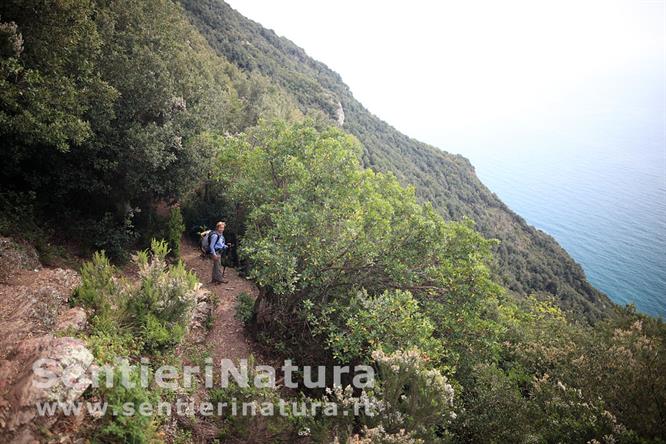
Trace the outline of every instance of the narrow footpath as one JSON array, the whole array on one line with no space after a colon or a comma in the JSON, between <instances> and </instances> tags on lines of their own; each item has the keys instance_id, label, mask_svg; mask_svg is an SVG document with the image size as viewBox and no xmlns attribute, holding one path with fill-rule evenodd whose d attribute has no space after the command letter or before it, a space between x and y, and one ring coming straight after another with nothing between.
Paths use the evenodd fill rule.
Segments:
<instances>
[{"instance_id":1,"label":"narrow footpath","mask_svg":"<svg viewBox=\"0 0 666 444\"><path fill-rule=\"evenodd\" d=\"M246 359L252 354L259 360L261 354L253 340L246 335L242 322L235 318L235 304L238 295L244 292L253 298L257 298L258 290L253 283L239 276L235 269L227 268L225 272L225 279L229 283L216 285L211 283L211 273L212 263L208 258L202 257L199 248L190 242L182 241L181 246L181 256L187 268L194 272L202 284L218 298L218 303L214 309L212 325L206 337L206 346L215 363L224 358L236 361L240 359Z\"/></svg>"}]
</instances>

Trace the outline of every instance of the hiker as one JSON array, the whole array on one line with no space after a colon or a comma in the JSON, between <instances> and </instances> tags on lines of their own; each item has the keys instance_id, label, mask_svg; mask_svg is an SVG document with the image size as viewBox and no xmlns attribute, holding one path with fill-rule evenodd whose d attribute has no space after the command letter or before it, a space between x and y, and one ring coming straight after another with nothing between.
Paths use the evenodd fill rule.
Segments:
<instances>
[{"instance_id":1,"label":"hiker","mask_svg":"<svg viewBox=\"0 0 666 444\"><path fill-rule=\"evenodd\" d=\"M230 247L225 243L225 239L223 235L223 232L225 228L225 222L221 221L216 224L215 230L210 235L210 240L208 253L211 255L213 261L212 276L212 283L218 284L223 283L228 283L228 281L224 280L224 274L221 268L221 254Z\"/></svg>"}]
</instances>

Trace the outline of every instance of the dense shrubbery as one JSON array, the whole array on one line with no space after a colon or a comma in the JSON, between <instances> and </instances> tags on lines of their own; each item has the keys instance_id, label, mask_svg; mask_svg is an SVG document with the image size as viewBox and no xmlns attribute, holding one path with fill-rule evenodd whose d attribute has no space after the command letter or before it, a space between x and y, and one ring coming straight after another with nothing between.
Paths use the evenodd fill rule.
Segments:
<instances>
[{"instance_id":1,"label":"dense shrubbery","mask_svg":"<svg viewBox=\"0 0 666 444\"><path fill-rule=\"evenodd\" d=\"M173 207L170 211L166 229L167 234L166 237L171 255L178 260L180 257L180 246L181 238L185 230L185 225L181 211L179 207Z\"/></svg>"},{"instance_id":2,"label":"dense shrubbery","mask_svg":"<svg viewBox=\"0 0 666 444\"><path fill-rule=\"evenodd\" d=\"M192 303L192 293L198 284L196 278L192 273L187 271L181 262L169 266L165 260L169 250L165 241L153 241L150 255L147 251L139 251L134 259L140 279L138 285L134 285L119 275L103 253L95 253L91 262L86 262L82 268L82 283L72 299L73 303L92 309L93 335L130 335L139 348L152 353L171 347L179 342L184 333Z\"/></svg>"},{"instance_id":3,"label":"dense shrubbery","mask_svg":"<svg viewBox=\"0 0 666 444\"><path fill-rule=\"evenodd\" d=\"M220 160L223 166L220 177L232 202L245 209L247 229L240 246L241 256L251 264L250 276L262 287L272 314L270 329L278 336L298 341L313 317L321 317L320 329L344 328L345 317L338 313L333 317L331 307L346 306L359 290L365 290L373 299L388 289L410 291L418 301L455 300L461 309L475 306L485 295L496 291L482 262L487 257L490 243L482 238L467 224L447 223L428 206L418 204L411 190L402 188L392 176L360 169L358 142L336 129L317 129L302 123L291 126L272 124L262 126L240 138L222 138ZM306 300L311 308L306 317L302 309Z\"/></svg>"},{"instance_id":4,"label":"dense shrubbery","mask_svg":"<svg viewBox=\"0 0 666 444\"><path fill-rule=\"evenodd\" d=\"M521 294L543 291L556 295L558 304L570 312L589 320L596 320L612 312L610 301L587 282L583 271L552 237L526 224L524 220L513 212L479 181L471 164L462 156L450 154L406 136L372 114L359 103L337 73L322 63L310 58L304 50L285 38L244 17L221 0L180 0L192 21L213 48L239 67L250 72L261 73L286 90L305 113L324 115L330 124L337 120L338 102L342 106L345 117L343 128L361 141L364 147L361 156L363 164L378 171L394 173L401 185L414 185L418 200L430 202L439 213L452 220L461 220L467 217L475 221L476 227L484 236L501 240L501 244L494 250L495 260L493 268L500 281L506 288Z\"/></svg>"},{"instance_id":5,"label":"dense shrubbery","mask_svg":"<svg viewBox=\"0 0 666 444\"><path fill-rule=\"evenodd\" d=\"M366 112L331 70L311 60L299 49L215 2L184 2L211 42L235 64L252 72L244 72L212 51L175 4L167 0L52 2L10 0L0 4L0 121L2 180L0 231L44 243L43 219L115 259L124 259L137 238L148 239L157 233L168 242L153 243L153 252L135 256L140 281L135 285L120 276L105 254L98 253L82 269L83 283L71 301L90 310L89 346L100 363L147 353L164 360L183 335L196 279L179 264L169 266L165 259L169 246L175 255L184 224L190 233L224 218L250 276L261 288L259 299L239 298L238 317L255 328L276 350L309 363L372 364L380 372L379 387L368 393L337 387L307 396L322 396L343 406L364 396L382 413L376 417L289 418L279 426L288 440L306 428L314 439L358 443L397 442L663 442L666 399L665 324L626 310L592 328L572 323L551 302L513 298L491 280L492 250L497 245L474 230L501 238L497 253L502 284L519 293L541 290L557 294L556 303L594 320L609 312L604 300L585 280L581 270L549 237L529 227L479 183L467 161L412 141ZM105 417L96 437L101 441L148 442L157 428L152 417ZM339 98L348 117L344 127L364 142L325 124L326 117L303 122L295 102L305 114L317 109L332 118ZM102 390L96 394L114 403L160 397L158 389ZM186 196L182 215L175 209L165 224L150 213L157 202L169 203ZM276 392L233 389L212 393L217 398L277 397ZM225 418L223 438L244 436L249 424ZM364 163L394 174L362 169ZM446 222L439 213L462 221ZM416 190L399 185L414 182Z\"/></svg>"},{"instance_id":6,"label":"dense shrubbery","mask_svg":"<svg viewBox=\"0 0 666 444\"><path fill-rule=\"evenodd\" d=\"M386 410L377 420L352 424L327 424L340 439L365 439L369 442L484 441L495 435L498 441L532 440L536 442L568 441L633 442L635 437L656 438L661 434L658 418L664 413L664 378L655 371L663 367L664 323L627 312L613 320L592 327L573 324L550 302L533 298L516 300L491 282L487 266L491 243L478 235L469 223L446 222L427 205L418 204L412 190L401 188L394 178L360 168L358 144L339 130L306 123L291 125L268 123L239 136L219 137L219 179L229 203L242 209L245 216L240 252L250 267L249 274L260 286L261 333L290 356L341 364L370 363L377 357L423 356L417 372L408 375L380 363L380 391L373 394L379 402L398 411L399 423ZM414 393L418 373L445 377L447 390L430 388ZM452 395L440 404L433 396L450 391Z\"/></svg>"},{"instance_id":7,"label":"dense shrubbery","mask_svg":"<svg viewBox=\"0 0 666 444\"><path fill-rule=\"evenodd\" d=\"M438 361L442 356L442 345L433 335L436 329L434 325L421 311L418 303L408 291L387 291L375 297L368 296L363 290L356 296L351 297L347 305L330 304L317 315L312 301L306 300L303 307L306 312L314 312L307 319L316 334L324 339L325 343L335 359L341 362L367 361L378 346L389 352L394 352L405 346L417 346L432 359ZM344 320L339 327L339 320Z\"/></svg>"},{"instance_id":8,"label":"dense shrubbery","mask_svg":"<svg viewBox=\"0 0 666 444\"><path fill-rule=\"evenodd\" d=\"M165 241L153 241L151 252L141 251L133 258L138 269L139 280L136 284L121 276L103 252L95 254L90 262L86 262L82 268L82 282L71 300L72 304L83 306L90 311L90 331L86 339L95 357L100 364L117 364L116 359L136 359L140 357L154 356L159 362L160 357L167 356L184 335L193 301L192 295L197 286L196 277L185 269L182 263L168 265L166 258L168 247ZM139 415L128 416L107 414L98 429L91 432L93 436L103 441L136 442L152 442L157 428L155 417ZM145 401L151 401L153 406L161 396L160 389L153 386L146 388L137 383L133 388L125 387L117 381L112 388L108 388L102 383L94 394L109 403L109 409L115 408L121 412L124 403L134 402L135 407ZM131 372L132 378L138 378L139 369ZM119 373L113 377L120 377Z\"/></svg>"},{"instance_id":9,"label":"dense shrubbery","mask_svg":"<svg viewBox=\"0 0 666 444\"><path fill-rule=\"evenodd\" d=\"M147 214L157 201L171 202L191 192L209 172L211 156L204 135L208 130L235 132L255 123L260 116L287 115L296 107L276 88L258 74L245 74L213 52L180 10L171 0L53 2L8 0L0 3L0 136L2 140L0 181L4 190L31 196L32 213L41 225L54 224L59 231L93 249L104 249L111 258L121 260L147 226Z\"/></svg>"}]
</instances>

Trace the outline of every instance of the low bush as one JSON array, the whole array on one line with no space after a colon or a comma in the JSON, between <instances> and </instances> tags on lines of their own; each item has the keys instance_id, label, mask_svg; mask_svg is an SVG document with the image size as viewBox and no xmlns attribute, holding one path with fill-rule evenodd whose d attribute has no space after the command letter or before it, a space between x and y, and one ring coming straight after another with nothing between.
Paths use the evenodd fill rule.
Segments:
<instances>
[{"instance_id":1,"label":"low bush","mask_svg":"<svg viewBox=\"0 0 666 444\"><path fill-rule=\"evenodd\" d=\"M126 301L124 325L143 340L144 350L154 352L176 345L183 337L192 304L192 293L195 289L197 284L196 276L186 270L182 262L169 266L165 259L169 251L165 241L152 241L150 257L147 251L139 252L134 258L139 268L140 284Z\"/></svg>"},{"instance_id":2,"label":"low bush","mask_svg":"<svg viewBox=\"0 0 666 444\"><path fill-rule=\"evenodd\" d=\"M113 303L117 303L120 296L121 290L118 280L115 277L117 270L110 262L104 251L100 251L93 254L92 260L84 263L81 269L81 275L82 279L81 284L75 291L73 296L70 300L71 305L78 305L93 310L95 315L99 315L110 310Z\"/></svg>"},{"instance_id":3,"label":"low bush","mask_svg":"<svg viewBox=\"0 0 666 444\"><path fill-rule=\"evenodd\" d=\"M387 354L380 350L373 352L373 357L379 368L378 388L376 390L385 410L382 415L380 425L389 432L397 433L404 429L411 432L428 443L442 441L447 424L457 416L453 410L454 390L446 377L438 370L433 368L427 355L415 348L406 351L400 350Z\"/></svg>"},{"instance_id":4,"label":"low bush","mask_svg":"<svg viewBox=\"0 0 666 444\"><path fill-rule=\"evenodd\" d=\"M117 359L128 359L131 363L141 357L150 357L154 365L174 359L171 352L184 335L192 304L192 293L199 285L194 275L186 270L181 261L172 266L165 260L169 251L166 241L152 241L150 252L142 251L136 254L133 259L138 269L138 282L134 283L122 277L103 252L95 253L91 261L82 266L82 282L72 298L72 303L86 308L91 314L91 329L87 338L88 345L99 364L117 364ZM130 381L134 383L134 387L125 387L121 382L122 370L116 368L113 387L107 387L104 380L100 381L99 387L93 390L93 396L108 404L108 410L93 433L93 441L100 442L152 443L159 440L157 434L159 419L154 415L142 415L139 411L127 412L127 408L138 409L142 403L149 403L154 409L160 400L168 400L171 392L162 391L157 386L141 387L139 369L135 368L130 374Z\"/></svg>"},{"instance_id":5,"label":"low bush","mask_svg":"<svg viewBox=\"0 0 666 444\"><path fill-rule=\"evenodd\" d=\"M102 424L94 433L95 442L121 442L137 444L153 443L158 441L157 433L158 423L154 415L144 415L138 410L142 404L150 405L156 408L160 399L160 390L155 387L142 387L138 370L130 372L129 381L135 385L130 388L123 385L120 370L114 373L113 387L107 388L104 380L100 385L98 393L108 405L107 412L102 418Z\"/></svg>"},{"instance_id":6,"label":"low bush","mask_svg":"<svg viewBox=\"0 0 666 444\"><path fill-rule=\"evenodd\" d=\"M91 322L92 328L90 340L100 354L106 356L132 349L153 352L163 351L180 342L184 334L192 305L192 294L198 283L195 275L187 271L181 262L170 266L165 259L169 250L165 241L152 241L151 252L141 251L134 256L134 261L139 271L139 283L134 285L118 275L117 271L103 252L94 253L92 261L84 264L82 268L82 282L72 298L72 303L89 309L92 313Z\"/></svg>"},{"instance_id":7,"label":"low bush","mask_svg":"<svg viewBox=\"0 0 666 444\"><path fill-rule=\"evenodd\" d=\"M175 207L170 210L169 218L167 224L167 236L166 238L173 258L180 259L180 244L181 238L185 230L185 226L182 214L180 208Z\"/></svg>"},{"instance_id":8,"label":"low bush","mask_svg":"<svg viewBox=\"0 0 666 444\"><path fill-rule=\"evenodd\" d=\"M242 291L237 297L235 305L235 318L241 321L246 325L252 320L254 313L254 306L255 302L253 298L246 293Z\"/></svg>"},{"instance_id":9,"label":"low bush","mask_svg":"<svg viewBox=\"0 0 666 444\"><path fill-rule=\"evenodd\" d=\"M333 303L326 307L319 316L315 314L312 303L306 300L305 309L309 314L308 319L315 332L323 337L328 349L339 362L369 362L372 351L380 348L390 353L402 347L416 346L436 362L442 355L442 344L432 336L435 328L431 321L420 311L419 304L408 291L386 291L375 297L370 296L363 290L346 303Z\"/></svg>"}]
</instances>

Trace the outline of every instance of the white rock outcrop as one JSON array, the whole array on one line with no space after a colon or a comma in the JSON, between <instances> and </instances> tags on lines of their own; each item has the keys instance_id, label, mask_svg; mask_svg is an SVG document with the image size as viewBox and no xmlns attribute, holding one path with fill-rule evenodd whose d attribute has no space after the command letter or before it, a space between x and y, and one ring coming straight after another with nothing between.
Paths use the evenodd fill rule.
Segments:
<instances>
[{"instance_id":1,"label":"white rock outcrop","mask_svg":"<svg viewBox=\"0 0 666 444\"><path fill-rule=\"evenodd\" d=\"M345 119L345 115L344 110L340 101L338 101L337 104L336 115L336 119L339 126L342 127L344 124Z\"/></svg>"}]
</instances>

